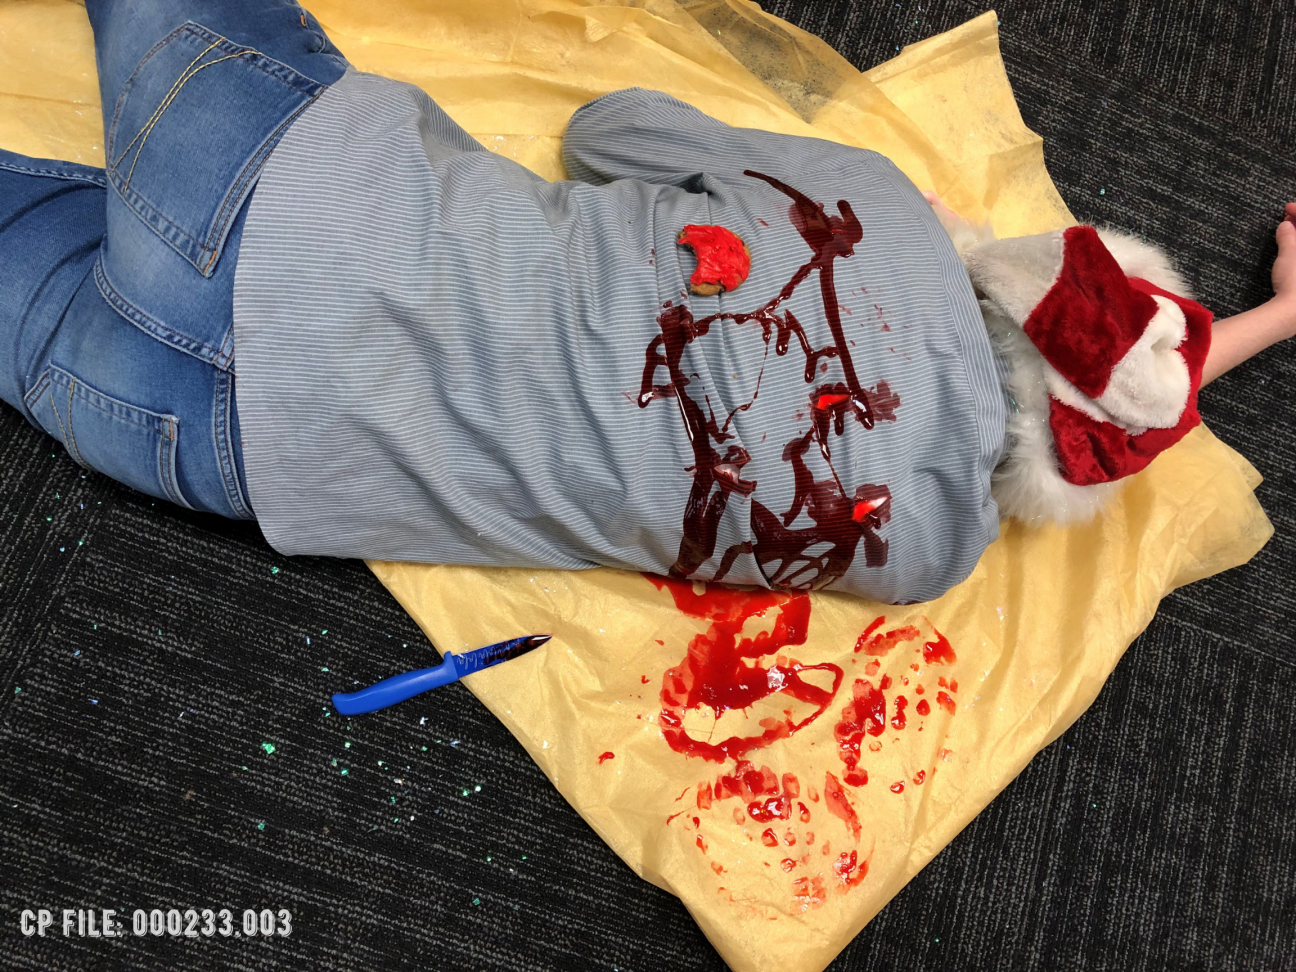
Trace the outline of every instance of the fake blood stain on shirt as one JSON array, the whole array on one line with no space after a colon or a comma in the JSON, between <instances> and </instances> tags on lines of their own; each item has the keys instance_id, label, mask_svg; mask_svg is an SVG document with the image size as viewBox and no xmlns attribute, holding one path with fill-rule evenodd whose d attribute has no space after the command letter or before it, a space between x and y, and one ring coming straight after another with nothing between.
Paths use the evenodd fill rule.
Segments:
<instances>
[{"instance_id":1,"label":"fake blood stain on shirt","mask_svg":"<svg viewBox=\"0 0 1296 972\"><path fill-rule=\"evenodd\" d=\"M772 299L753 311L717 313L695 319L689 307L667 302L658 317L659 333L648 343L638 402L641 409L660 399L674 398L693 450L692 485L684 508L681 542L671 574L680 578L693 575L715 555L718 529L731 496L750 497L751 539L725 549L713 578L722 581L740 556L751 555L773 588L794 591L815 590L845 576L862 544L867 567L882 567L887 561L887 542L878 533L891 517L891 493L885 484L861 483L850 493L833 463L830 438L844 435L847 418L869 431L877 421L893 421L900 401L885 381L867 390L860 383L842 325L834 278L834 261L851 257L864 232L848 201L837 202L838 215L828 215L824 206L775 178L748 170L743 175L764 181L792 200L788 218L813 253ZM830 359L840 364L842 381L826 381L809 393L809 429L785 444L782 459L791 465L794 494L790 508L778 516L754 496L759 483L742 475L752 456L738 444L731 426L738 413L750 409L758 396L763 363L750 398L719 421L704 394L702 403L687 390L695 375L686 374L681 360L688 345L708 335L714 323L759 324L767 350L772 339L776 356L787 355L794 337L806 361L803 380L810 386ZM832 335L832 343L816 350L791 309L779 309L813 273L817 273L824 315ZM806 458L813 445L829 471L828 478L816 481ZM797 528L791 525L804 513L814 525ZM657 381L664 368L666 382Z\"/></svg>"}]
</instances>

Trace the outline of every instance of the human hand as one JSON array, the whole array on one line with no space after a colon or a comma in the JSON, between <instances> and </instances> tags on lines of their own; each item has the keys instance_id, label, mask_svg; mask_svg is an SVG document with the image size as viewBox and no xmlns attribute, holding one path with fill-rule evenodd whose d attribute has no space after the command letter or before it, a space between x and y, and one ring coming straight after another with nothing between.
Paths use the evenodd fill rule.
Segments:
<instances>
[{"instance_id":1,"label":"human hand","mask_svg":"<svg viewBox=\"0 0 1296 972\"><path fill-rule=\"evenodd\" d=\"M978 243L993 239L993 233L989 225L977 225L970 222L944 204L939 195L931 191L924 191L923 195L931 206L940 223L954 243L957 252L962 257L967 250Z\"/></svg>"},{"instance_id":2,"label":"human hand","mask_svg":"<svg viewBox=\"0 0 1296 972\"><path fill-rule=\"evenodd\" d=\"M946 206L938 194L933 191L923 191L923 196L932 207L941 223L948 228L963 221L959 214Z\"/></svg>"},{"instance_id":3,"label":"human hand","mask_svg":"<svg viewBox=\"0 0 1296 972\"><path fill-rule=\"evenodd\" d=\"M1278 226L1275 234L1279 252L1272 269L1272 282L1276 299L1285 303L1296 318L1296 202L1286 204L1284 220Z\"/></svg>"},{"instance_id":4,"label":"human hand","mask_svg":"<svg viewBox=\"0 0 1296 972\"><path fill-rule=\"evenodd\" d=\"M1278 254L1273 265L1271 278L1275 295L1271 302L1279 318L1278 333L1281 339L1296 336L1296 202L1286 204L1284 221L1278 225L1275 235L1278 246Z\"/></svg>"},{"instance_id":5,"label":"human hand","mask_svg":"<svg viewBox=\"0 0 1296 972\"><path fill-rule=\"evenodd\" d=\"M1229 318L1216 321L1213 326L1211 346L1203 369L1202 386L1252 356L1279 341L1296 337L1296 202L1286 204L1284 221L1278 225L1275 234L1279 250L1272 269L1272 282L1275 296L1264 304Z\"/></svg>"}]
</instances>

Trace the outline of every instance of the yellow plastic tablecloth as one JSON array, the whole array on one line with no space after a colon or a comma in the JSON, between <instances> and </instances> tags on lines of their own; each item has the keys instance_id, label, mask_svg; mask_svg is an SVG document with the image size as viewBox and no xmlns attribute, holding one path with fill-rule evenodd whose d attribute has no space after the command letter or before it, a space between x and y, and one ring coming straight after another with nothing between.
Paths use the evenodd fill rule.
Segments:
<instances>
[{"instance_id":1,"label":"yellow plastic tablecloth","mask_svg":"<svg viewBox=\"0 0 1296 972\"><path fill-rule=\"evenodd\" d=\"M466 685L506 724L572 805L638 874L679 896L731 967L740 972L817 972L1046 745L1086 710L1117 661L1171 589L1247 561L1273 532L1252 493L1260 478L1247 462L1201 427L1128 482L1119 501L1096 523L1064 530L1007 524L968 580L935 603L895 608L831 593L810 595L807 638L756 660L763 667L792 663L842 669L841 688L820 714L776 689L747 712L683 711L683 729L698 740L757 735L774 726L774 742L751 751L745 790L734 769L675 751L662 733L662 692L686 657L722 635L644 577L603 569L576 573L372 563L371 568L440 649L467 649L521 632L552 631L553 642L521 659L469 677ZM548 178L562 178L559 139L577 106L612 89L636 85L664 90L731 124L828 138L878 150L967 217L990 220L999 236L1041 232L1073 222L1044 168L1041 142L1021 121L1000 60L993 12L919 44L863 75L818 40L738 0L589 2L572 0L391 0L377 5L321 0L310 7L356 67L417 83L491 150L512 156ZM0 146L28 154L102 164L101 118L89 28L81 5L63 0L0 1ZM752 617L743 632L767 631L792 606L782 603ZM864 786L845 782L857 743ZM908 703L903 729L895 712L900 694ZM940 663L942 634L956 660ZM791 735L777 727L805 723Z\"/></svg>"}]
</instances>

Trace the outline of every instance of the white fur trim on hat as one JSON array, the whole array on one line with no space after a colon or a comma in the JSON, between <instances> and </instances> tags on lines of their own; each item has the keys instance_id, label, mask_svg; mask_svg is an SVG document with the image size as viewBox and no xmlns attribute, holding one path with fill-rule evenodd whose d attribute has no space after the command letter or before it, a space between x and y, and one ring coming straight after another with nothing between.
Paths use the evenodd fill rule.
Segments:
<instances>
[{"instance_id":1,"label":"white fur trim on hat","mask_svg":"<svg viewBox=\"0 0 1296 972\"><path fill-rule=\"evenodd\" d=\"M1029 524L1085 522L1093 518L1122 487L1121 481L1082 487L1068 482L1060 474L1049 422L1050 389L1046 380L1046 369L1055 373L1019 326L994 303L983 299L980 306L992 343L1008 366L1006 388L1011 398L1004 455L992 475L991 490L1002 517L1020 520ZM1091 403L1089 399L1076 390L1075 394Z\"/></svg>"},{"instance_id":2,"label":"white fur trim on hat","mask_svg":"<svg viewBox=\"0 0 1296 972\"><path fill-rule=\"evenodd\" d=\"M1111 368L1096 399L1084 393L1044 357L1025 329L1035 309L1059 283L1066 259L1069 233L1060 231L1026 237L982 242L968 249L963 258L979 296L988 332L1008 371L1006 382L1013 408L1007 423L1005 455L992 477L992 492L1003 516L1027 521L1068 523L1091 519L1120 488L1119 480L1083 486L1066 480L1060 467L1050 422L1052 399L1100 422L1118 427L1130 436L1140 436L1151 428L1168 429L1179 425L1192 390L1187 361L1177 350L1187 337L1187 323L1182 307L1161 295L1150 295L1157 308L1138 339ZM1138 277L1166 291L1182 295L1187 289L1163 252L1126 234L1104 229L1097 237L1126 277ZM1078 331L1070 332L1078 343L1085 339Z\"/></svg>"},{"instance_id":3,"label":"white fur trim on hat","mask_svg":"<svg viewBox=\"0 0 1296 972\"><path fill-rule=\"evenodd\" d=\"M1166 253L1154 245L1146 243L1136 236L1109 228L1096 228L1099 237L1127 276L1141 278L1162 289L1189 299L1193 296L1183 278L1172 266Z\"/></svg>"},{"instance_id":4,"label":"white fur trim on hat","mask_svg":"<svg viewBox=\"0 0 1296 972\"><path fill-rule=\"evenodd\" d=\"M1023 324L1033 310L1057 282L1064 261L1064 242L1062 230L1049 233L980 243L966 252L964 261L975 286L982 294L1000 307L1019 325Z\"/></svg>"},{"instance_id":5,"label":"white fur trim on hat","mask_svg":"<svg viewBox=\"0 0 1296 972\"><path fill-rule=\"evenodd\" d=\"M1187 337L1187 325L1183 310L1172 301L1159 295L1151 295L1159 308L1135 345L1121 359L1112 370L1106 389L1095 401L1133 435L1149 428L1174 428L1182 418L1192 387L1187 362L1176 350Z\"/></svg>"}]
</instances>

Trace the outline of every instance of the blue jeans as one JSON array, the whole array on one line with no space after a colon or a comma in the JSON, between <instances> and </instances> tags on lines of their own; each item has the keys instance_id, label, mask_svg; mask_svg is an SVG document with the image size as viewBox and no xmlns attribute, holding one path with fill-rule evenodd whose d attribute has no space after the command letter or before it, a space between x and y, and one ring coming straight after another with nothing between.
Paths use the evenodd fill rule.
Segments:
<instances>
[{"instance_id":1,"label":"blue jeans","mask_svg":"<svg viewBox=\"0 0 1296 972\"><path fill-rule=\"evenodd\" d=\"M233 280L248 202L264 162L287 127L348 65L311 16L292 0L88 0L105 122L106 169L0 152L0 396L37 427L59 439L76 461L157 498L230 517L250 518L235 401L236 362L232 328Z\"/></svg>"}]
</instances>

